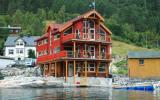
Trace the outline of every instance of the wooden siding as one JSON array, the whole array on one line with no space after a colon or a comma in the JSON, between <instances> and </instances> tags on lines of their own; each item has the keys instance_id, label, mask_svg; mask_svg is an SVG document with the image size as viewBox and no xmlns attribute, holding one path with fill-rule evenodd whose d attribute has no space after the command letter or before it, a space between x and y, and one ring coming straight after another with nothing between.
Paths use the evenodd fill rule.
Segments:
<instances>
[{"instance_id":1,"label":"wooden siding","mask_svg":"<svg viewBox=\"0 0 160 100\"><path fill-rule=\"evenodd\" d=\"M132 78L136 78L151 79L160 79L160 58L156 58L154 59L144 59L144 64L142 65L139 64L139 59L128 59L129 76Z\"/></svg>"}]
</instances>

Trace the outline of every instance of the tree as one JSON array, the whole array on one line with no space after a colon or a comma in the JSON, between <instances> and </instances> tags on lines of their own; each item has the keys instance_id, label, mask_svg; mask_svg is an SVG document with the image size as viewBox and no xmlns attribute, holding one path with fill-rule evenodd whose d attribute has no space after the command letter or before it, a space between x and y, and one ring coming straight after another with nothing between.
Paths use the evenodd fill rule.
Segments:
<instances>
[{"instance_id":1,"label":"tree","mask_svg":"<svg viewBox=\"0 0 160 100\"><path fill-rule=\"evenodd\" d=\"M12 24L17 26L21 26L23 22L23 12L22 14L21 10L16 10L16 11L13 16L12 19Z\"/></svg>"},{"instance_id":2,"label":"tree","mask_svg":"<svg viewBox=\"0 0 160 100\"><path fill-rule=\"evenodd\" d=\"M29 49L28 52L28 58L36 58L35 53L35 51L31 49Z\"/></svg>"}]
</instances>

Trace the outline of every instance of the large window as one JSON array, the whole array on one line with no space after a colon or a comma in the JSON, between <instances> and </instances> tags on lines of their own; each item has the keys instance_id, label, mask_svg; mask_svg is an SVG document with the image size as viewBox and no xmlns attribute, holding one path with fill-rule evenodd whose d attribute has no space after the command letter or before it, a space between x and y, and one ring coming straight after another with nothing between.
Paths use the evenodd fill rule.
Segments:
<instances>
[{"instance_id":1,"label":"large window","mask_svg":"<svg viewBox=\"0 0 160 100\"><path fill-rule=\"evenodd\" d=\"M71 27L64 32L64 36L72 33L72 27Z\"/></svg>"},{"instance_id":2,"label":"large window","mask_svg":"<svg viewBox=\"0 0 160 100\"><path fill-rule=\"evenodd\" d=\"M101 63L99 67L99 72L105 72L105 68L106 64L105 63Z\"/></svg>"},{"instance_id":3,"label":"large window","mask_svg":"<svg viewBox=\"0 0 160 100\"><path fill-rule=\"evenodd\" d=\"M8 52L9 55L13 55L14 54L14 50L13 49L9 49Z\"/></svg>"}]
</instances>

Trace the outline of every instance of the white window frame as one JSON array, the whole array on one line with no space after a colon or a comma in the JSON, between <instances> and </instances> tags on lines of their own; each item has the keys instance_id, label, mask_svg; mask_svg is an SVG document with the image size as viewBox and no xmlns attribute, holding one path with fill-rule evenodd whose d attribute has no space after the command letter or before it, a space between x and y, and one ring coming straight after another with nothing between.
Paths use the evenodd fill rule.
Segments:
<instances>
[{"instance_id":1,"label":"white window frame","mask_svg":"<svg viewBox=\"0 0 160 100\"><path fill-rule=\"evenodd\" d=\"M24 54L24 50L20 48L17 48L16 50L16 54Z\"/></svg>"},{"instance_id":2,"label":"white window frame","mask_svg":"<svg viewBox=\"0 0 160 100\"><path fill-rule=\"evenodd\" d=\"M95 72L95 67L95 63L89 63L88 66L88 72ZM94 66L91 67L90 65L93 64ZM93 67L94 71L91 70Z\"/></svg>"},{"instance_id":3,"label":"white window frame","mask_svg":"<svg viewBox=\"0 0 160 100\"><path fill-rule=\"evenodd\" d=\"M13 55L14 54L14 50L12 49L8 49L8 53L9 55Z\"/></svg>"}]
</instances>

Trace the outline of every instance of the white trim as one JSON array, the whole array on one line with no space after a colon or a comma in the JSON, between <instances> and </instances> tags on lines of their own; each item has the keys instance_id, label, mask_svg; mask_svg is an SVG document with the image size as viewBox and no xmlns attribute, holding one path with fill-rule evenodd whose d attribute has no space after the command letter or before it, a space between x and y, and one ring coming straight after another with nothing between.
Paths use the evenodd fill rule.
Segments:
<instances>
[{"instance_id":1,"label":"white trim","mask_svg":"<svg viewBox=\"0 0 160 100\"><path fill-rule=\"evenodd\" d=\"M95 63L88 63L88 72L94 72L95 72L95 67ZM90 65L93 64L94 66L92 67ZM91 67L92 69L93 67L94 71L91 70Z\"/></svg>"}]
</instances>

